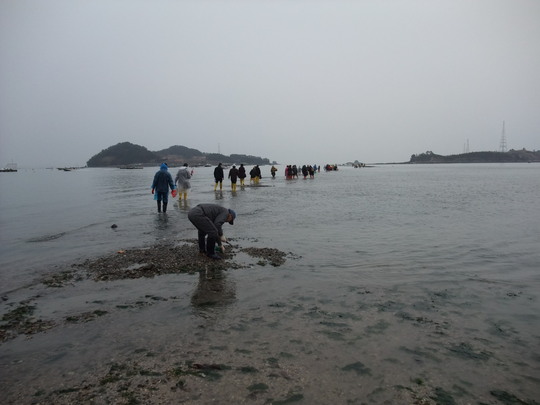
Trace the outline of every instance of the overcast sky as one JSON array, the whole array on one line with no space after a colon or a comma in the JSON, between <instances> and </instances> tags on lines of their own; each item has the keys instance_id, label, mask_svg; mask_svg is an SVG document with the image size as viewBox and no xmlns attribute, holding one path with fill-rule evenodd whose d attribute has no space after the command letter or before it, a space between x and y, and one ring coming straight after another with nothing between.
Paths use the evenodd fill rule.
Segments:
<instances>
[{"instance_id":1,"label":"overcast sky","mask_svg":"<svg viewBox=\"0 0 540 405\"><path fill-rule=\"evenodd\" d=\"M256 155L283 163L401 162L428 150L444 155L463 153L468 139L470 151L499 150L504 120L507 148L540 150L540 0L447 0L269 1L95 0L0 0L0 167L14 160L20 167L83 166L95 153L125 140L155 151L177 144L213 153Z\"/></svg>"}]
</instances>

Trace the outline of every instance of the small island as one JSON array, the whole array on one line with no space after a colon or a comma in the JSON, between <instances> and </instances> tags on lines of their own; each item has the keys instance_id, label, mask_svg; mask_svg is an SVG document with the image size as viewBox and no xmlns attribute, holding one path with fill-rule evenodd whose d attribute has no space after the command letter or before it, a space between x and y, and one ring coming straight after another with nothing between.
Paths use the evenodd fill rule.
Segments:
<instances>
[{"instance_id":1,"label":"small island","mask_svg":"<svg viewBox=\"0 0 540 405\"><path fill-rule=\"evenodd\" d=\"M110 167L133 168L140 168L144 166L154 166L165 161L170 167L181 166L186 162L193 166L217 165L219 163L229 164L267 165L271 163L268 159L255 156L238 154L224 155L217 153L205 153L198 150L183 146L177 145L158 151L149 151L146 147L126 142L122 142L103 150L89 159L87 163L87 167Z\"/></svg>"}]
</instances>

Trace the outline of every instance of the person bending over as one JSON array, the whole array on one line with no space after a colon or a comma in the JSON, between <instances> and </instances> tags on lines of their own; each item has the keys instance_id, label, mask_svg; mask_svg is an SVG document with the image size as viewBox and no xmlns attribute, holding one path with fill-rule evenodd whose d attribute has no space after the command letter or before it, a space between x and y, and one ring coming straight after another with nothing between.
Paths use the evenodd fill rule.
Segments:
<instances>
[{"instance_id":1,"label":"person bending over","mask_svg":"<svg viewBox=\"0 0 540 405\"><path fill-rule=\"evenodd\" d=\"M222 225L227 222L232 226L237 215L235 211L216 204L200 204L190 210L188 214L188 218L193 225L197 228L198 232L199 253L204 254L215 260L219 260L222 258L215 253L216 242L223 254L225 250L222 243L226 241L223 235Z\"/></svg>"}]
</instances>

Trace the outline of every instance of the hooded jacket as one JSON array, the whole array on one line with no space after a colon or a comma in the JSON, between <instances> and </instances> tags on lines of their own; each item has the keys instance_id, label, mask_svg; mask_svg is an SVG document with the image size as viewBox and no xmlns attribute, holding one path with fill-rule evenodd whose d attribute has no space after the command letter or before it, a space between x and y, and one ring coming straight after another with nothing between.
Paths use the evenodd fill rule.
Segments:
<instances>
[{"instance_id":1,"label":"hooded jacket","mask_svg":"<svg viewBox=\"0 0 540 405\"><path fill-rule=\"evenodd\" d=\"M158 192L167 193L170 187L171 190L175 188L173 180L171 175L168 171L168 167L164 162L161 166L159 171L155 174L153 182L151 188Z\"/></svg>"},{"instance_id":2,"label":"hooded jacket","mask_svg":"<svg viewBox=\"0 0 540 405\"><path fill-rule=\"evenodd\" d=\"M177 184L179 189L188 189L191 187L189 179L191 178L191 175L188 169L188 167L184 166L179 169L175 179L175 183Z\"/></svg>"}]
</instances>

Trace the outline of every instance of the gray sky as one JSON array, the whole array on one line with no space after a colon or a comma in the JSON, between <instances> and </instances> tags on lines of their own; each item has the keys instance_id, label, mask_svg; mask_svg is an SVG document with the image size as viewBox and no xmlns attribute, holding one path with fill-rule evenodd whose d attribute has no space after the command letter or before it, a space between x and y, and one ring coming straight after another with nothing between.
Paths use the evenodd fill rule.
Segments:
<instances>
[{"instance_id":1,"label":"gray sky","mask_svg":"<svg viewBox=\"0 0 540 405\"><path fill-rule=\"evenodd\" d=\"M290 1L72 0L0 0L0 167L13 160L23 167L82 165L93 155L119 142L128 141L155 151L179 144L206 152L237 153L266 157L281 163L339 163L357 160L370 163L407 161L412 155L430 150L443 155L462 153L468 139L470 151L499 150L504 120L508 148L540 150L540 0L440 0Z\"/></svg>"}]
</instances>

